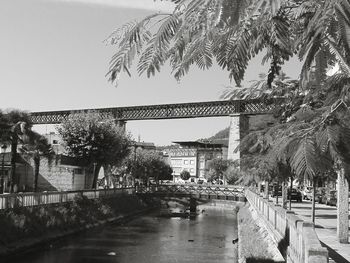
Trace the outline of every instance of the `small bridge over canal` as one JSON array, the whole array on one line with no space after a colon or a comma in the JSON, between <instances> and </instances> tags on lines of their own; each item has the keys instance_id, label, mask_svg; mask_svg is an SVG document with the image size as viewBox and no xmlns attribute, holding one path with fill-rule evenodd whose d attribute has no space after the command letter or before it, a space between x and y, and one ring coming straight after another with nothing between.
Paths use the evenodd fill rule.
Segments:
<instances>
[{"instance_id":1,"label":"small bridge over canal","mask_svg":"<svg viewBox=\"0 0 350 263\"><path fill-rule=\"evenodd\" d=\"M108 198L112 198L121 195L143 194L148 195L175 197L191 197L203 199L217 199L237 201L246 201L244 189L240 187L216 186L189 185L173 184L171 185L162 185L146 187L144 186L121 188L83 190L75 191L63 191L41 192L31 193L33 192L6 194L0 194L0 210L18 207L29 207L72 202L78 197L84 196L89 199Z\"/></svg>"},{"instance_id":2,"label":"small bridge over canal","mask_svg":"<svg viewBox=\"0 0 350 263\"><path fill-rule=\"evenodd\" d=\"M169 185L162 185L146 187L136 187L136 193L139 194L151 195L165 197L191 197L201 199L213 199L226 200L246 202L246 199L243 187L223 186L218 186L214 185L210 186L205 185L185 184L173 184Z\"/></svg>"}]
</instances>

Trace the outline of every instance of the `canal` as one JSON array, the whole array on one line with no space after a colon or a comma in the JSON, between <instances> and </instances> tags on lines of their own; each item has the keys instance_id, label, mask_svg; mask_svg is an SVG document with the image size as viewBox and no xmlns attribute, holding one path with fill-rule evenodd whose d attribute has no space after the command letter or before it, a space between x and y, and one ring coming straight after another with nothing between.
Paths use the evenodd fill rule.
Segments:
<instances>
[{"instance_id":1,"label":"canal","mask_svg":"<svg viewBox=\"0 0 350 263\"><path fill-rule=\"evenodd\" d=\"M236 220L236 214L233 208L208 205L200 205L198 209L198 215L195 219L158 217L159 213L153 213L136 218L123 225L111 224L98 228L49 244L38 251L28 253L12 259L7 262L25 263L69 263L111 262L118 263L157 263L208 262L234 263L237 251L232 241L237 237Z\"/></svg>"}]
</instances>

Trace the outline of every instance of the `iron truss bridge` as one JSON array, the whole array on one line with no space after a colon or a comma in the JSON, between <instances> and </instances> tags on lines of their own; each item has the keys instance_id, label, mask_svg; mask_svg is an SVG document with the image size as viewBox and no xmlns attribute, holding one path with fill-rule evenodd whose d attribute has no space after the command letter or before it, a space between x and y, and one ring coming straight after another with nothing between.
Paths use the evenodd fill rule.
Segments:
<instances>
[{"instance_id":1,"label":"iron truss bridge","mask_svg":"<svg viewBox=\"0 0 350 263\"><path fill-rule=\"evenodd\" d=\"M136 187L136 194L147 194L161 196L168 196L189 197L193 197L201 199L217 199L237 201L241 201L245 202L246 200L244 189L240 187L216 186L194 185L171 184L173 185L162 185L147 187Z\"/></svg>"},{"instance_id":2,"label":"iron truss bridge","mask_svg":"<svg viewBox=\"0 0 350 263\"><path fill-rule=\"evenodd\" d=\"M122 121L135 120L168 119L186 118L207 117L227 116L240 113L254 115L268 113L272 111L275 107L277 105L276 100L270 101L254 99L255 100L239 100L219 101L199 102L189 103L167 104L156 105L136 106L122 107L106 108L92 109L72 110L56 111L34 112L30 113L32 122L34 124L58 124L65 120L69 115L77 113L93 111L98 112L103 116L104 114L107 118L112 115L114 119Z\"/></svg>"}]
</instances>

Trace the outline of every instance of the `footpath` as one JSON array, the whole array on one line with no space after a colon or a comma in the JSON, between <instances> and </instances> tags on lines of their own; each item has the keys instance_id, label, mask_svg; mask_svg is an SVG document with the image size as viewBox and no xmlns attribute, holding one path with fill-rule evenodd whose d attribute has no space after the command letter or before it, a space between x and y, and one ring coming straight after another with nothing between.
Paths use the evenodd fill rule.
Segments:
<instances>
[{"instance_id":1,"label":"footpath","mask_svg":"<svg viewBox=\"0 0 350 263\"><path fill-rule=\"evenodd\" d=\"M315 229L318 236L323 246L327 247L329 254L330 258L330 262L343 263L350 262L350 244L340 244L337 240L337 228L336 230L337 220L336 207L316 203L315 218ZM292 202L292 209L299 217L305 221L311 221L311 201L304 201L301 203ZM350 230L350 224L349 227ZM350 234L349 237L350 240Z\"/></svg>"}]
</instances>

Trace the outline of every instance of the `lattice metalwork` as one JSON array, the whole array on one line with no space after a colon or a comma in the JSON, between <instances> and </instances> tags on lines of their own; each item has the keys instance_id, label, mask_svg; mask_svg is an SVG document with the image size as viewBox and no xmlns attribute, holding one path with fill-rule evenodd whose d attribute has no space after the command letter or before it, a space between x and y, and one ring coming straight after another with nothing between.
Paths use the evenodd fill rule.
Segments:
<instances>
[{"instance_id":1,"label":"lattice metalwork","mask_svg":"<svg viewBox=\"0 0 350 263\"><path fill-rule=\"evenodd\" d=\"M173 104L153 105L141 106L123 107L76 110L55 111L39 112L32 112L31 117L33 124L55 124L60 123L64 120L71 114L82 112L95 111L101 114L109 115L112 114L115 119L124 121L131 120L169 119L184 118L210 117L227 116L234 114L241 113L254 115L257 114L268 113L277 105L274 103L258 100L231 100L229 101L217 101L203 102L187 103Z\"/></svg>"},{"instance_id":2,"label":"lattice metalwork","mask_svg":"<svg viewBox=\"0 0 350 263\"><path fill-rule=\"evenodd\" d=\"M243 188L239 187L215 186L194 185L174 184L170 185L162 185L147 187L137 187L137 193L140 194L166 195L169 196L194 196L199 198L216 199L237 200L235 201L241 200L245 200L245 196Z\"/></svg>"}]
</instances>

